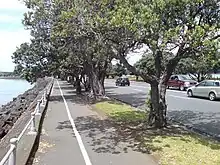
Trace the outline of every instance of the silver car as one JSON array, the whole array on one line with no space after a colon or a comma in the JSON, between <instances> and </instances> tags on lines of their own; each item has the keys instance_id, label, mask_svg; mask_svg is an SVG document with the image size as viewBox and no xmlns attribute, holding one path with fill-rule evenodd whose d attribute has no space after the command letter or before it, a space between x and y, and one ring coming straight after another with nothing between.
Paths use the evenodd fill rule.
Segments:
<instances>
[{"instance_id":1,"label":"silver car","mask_svg":"<svg viewBox=\"0 0 220 165\"><path fill-rule=\"evenodd\" d=\"M196 85L191 87L187 89L187 94L190 98L191 97L195 96L208 98L212 101L220 98L220 81L216 80L205 80L201 82Z\"/></svg>"}]
</instances>

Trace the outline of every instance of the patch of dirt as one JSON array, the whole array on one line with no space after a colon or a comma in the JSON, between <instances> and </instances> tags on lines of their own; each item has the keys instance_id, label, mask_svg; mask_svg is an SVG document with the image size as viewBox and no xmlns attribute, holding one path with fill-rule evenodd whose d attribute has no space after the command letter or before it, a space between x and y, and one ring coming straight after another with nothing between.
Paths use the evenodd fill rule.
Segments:
<instances>
[{"instance_id":1,"label":"patch of dirt","mask_svg":"<svg viewBox=\"0 0 220 165\"><path fill-rule=\"evenodd\" d=\"M53 147L54 145L55 147L55 144L51 144L44 140L40 142L38 150L39 153L46 153L48 149Z\"/></svg>"}]
</instances>

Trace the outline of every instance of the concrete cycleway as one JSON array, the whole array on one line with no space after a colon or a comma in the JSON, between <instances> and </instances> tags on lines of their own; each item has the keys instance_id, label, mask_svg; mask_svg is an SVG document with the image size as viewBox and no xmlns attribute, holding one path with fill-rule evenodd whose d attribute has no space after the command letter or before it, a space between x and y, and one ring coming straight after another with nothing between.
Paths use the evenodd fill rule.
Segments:
<instances>
[{"instance_id":1,"label":"concrete cycleway","mask_svg":"<svg viewBox=\"0 0 220 165\"><path fill-rule=\"evenodd\" d=\"M157 165L152 156L134 149L130 146L135 146L134 142L123 139L118 136L114 127L110 124L102 120L100 116L87 105L86 101L76 96L75 92L71 85L63 81L55 81L48 106L48 108L43 125L42 132L38 149L33 160L34 165L76 165Z\"/></svg>"}]
</instances>

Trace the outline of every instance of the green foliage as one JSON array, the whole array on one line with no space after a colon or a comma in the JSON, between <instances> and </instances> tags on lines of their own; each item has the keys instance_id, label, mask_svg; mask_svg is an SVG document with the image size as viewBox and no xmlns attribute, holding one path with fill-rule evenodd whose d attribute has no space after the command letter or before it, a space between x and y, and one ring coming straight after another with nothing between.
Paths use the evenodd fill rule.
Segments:
<instances>
[{"instance_id":1,"label":"green foliage","mask_svg":"<svg viewBox=\"0 0 220 165\"><path fill-rule=\"evenodd\" d=\"M143 78L145 82L150 83L156 90L151 95L154 99L152 103L154 108L151 110L153 124L157 127L163 127L165 123L166 105L165 101L166 85L170 77L174 71L180 60L185 58L196 59L200 57L204 54L208 56L212 54L218 50L219 46L218 42L220 26L220 4L215 0L151 0L134 2L133 0L116 0L113 4L109 0L103 4L110 4L112 6L103 11L107 16L102 19L101 23L106 22L109 30L105 36L111 42L116 54L117 58L121 60L125 67L134 74ZM143 47L143 46L147 47L147 52L137 64L136 67L131 66L126 58L129 52L130 52L138 47Z\"/></svg>"},{"instance_id":2,"label":"green foliage","mask_svg":"<svg viewBox=\"0 0 220 165\"><path fill-rule=\"evenodd\" d=\"M139 71L149 74L154 74L155 72L155 68L153 56L152 54L145 54L147 55L143 55L141 59L135 63L134 67L135 65L135 69L136 67Z\"/></svg>"},{"instance_id":3,"label":"green foliage","mask_svg":"<svg viewBox=\"0 0 220 165\"><path fill-rule=\"evenodd\" d=\"M113 71L115 74L115 75L119 76L126 75L126 69L122 64L116 63L116 65L113 65Z\"/></svg>"},{"instance_id":4,"label":"green foliage","mask_svg":"<svg viewBox=\"0 0 220 165\"><path fill-rule=\"evenodd\" d=\"M219 54L216 53L216 52L210 55L206 54L201 55L195 59L190 58L182 59L178 65L175 72L181 74L192 74L196 76L198 81L202 80L201 79L201 77L206 77L207 79L208 73L212 72L216 72L220 67L220 59Z\"/></svg>"},{"instance_id":5,"label":"green foliage","mask_svg":"<svg viewBox=\"0 0 220 165\"><path fill-rule=\"evenodd\" d=\"M28 81L31 82L35 82L37 78L42 77L45 75L46 63L46 59L44 51L39 44L39 42L37 41L32 40L32 44L26 43L21 44L19 48L17 48L15 52L13 54L12 58L17 66L15 68L15 72L19 74Z\"/></svg>"},{"instance_id":6,"label":"green foliage","mask_svg":"<svg viewBox=\"0 0 220 165\"><path fill-rule=\"evenodd\" d=\"M181 59L190 58L194 59L199 58L202 54L210 55L217 50L219 46L218 42L220 26L219 3L215 0L141 0L137 2L133 0L113 0L96 1L76 0L70 1L54 0L50 1L30 0L24 0L30 11L26 14L23 22L26 27L30 29L33 39L31 43L22 45L14 54L14 62L23 67L23 71L28 79L34 79L47 73L60 73L77 75L82 74L88 74L91 81L98 80L92 83L93 92L101 91L99 88L104 81L103 78L110 63L113 58L120 59L124 67L134 74L142 77L144 81L154 85L163 84L158 88L164 88L170 76ZM137 64L137 69L129 64L126 57L128 53L145 45L148 51L141 61ZM163 94L158 92L153 94L158 98ZM156 110L157 113L166 114L160 110ZM162 115L157 114L157 119ZM40 71L41 74L36 74ZM159 105L159 102L154 103Z\"/></svg>"},{"instance_id":7,"label":"green foliage","mask_svg":"<svg viewBox=\"0 0 220 165\"><path fill-rule=\"evenodd\" d=\"M206 53L207 54L217 50L219 45L216 45L217 41L216 39L219 31L219 4L214 0L210 1L204 0L183 0L179 1L173 0L163 0L139 1L139 3L135 3L131 0L119 0L115 2L114 7L110 8L108 14L108 19L111 18L107 25L116 30L119 28L124 29L117 33L117 37L110 38L115 42L125 47L127 42L132 40L147 46L149 51L148 55L143 57L142 61L138 63L140 70L139 74L145 77L144 79L150 82L155 78L159 80L161 76L166 75L170 76L171 72L175 69L176 64L183 58L196 58L202 54ZM150 78L146 78L146 74L154 76L147 76ZM131 48L128 44L127 50ZM132 48L135 48L135 44Z\"/></svg>"}]
</instances>

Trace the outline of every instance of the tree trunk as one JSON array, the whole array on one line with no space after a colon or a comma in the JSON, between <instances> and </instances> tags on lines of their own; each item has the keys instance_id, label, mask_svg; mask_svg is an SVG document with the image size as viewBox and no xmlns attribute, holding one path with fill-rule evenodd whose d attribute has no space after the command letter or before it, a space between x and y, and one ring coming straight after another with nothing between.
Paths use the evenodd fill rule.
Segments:
<instances>
[{"instance_id":1,"label":"tree trunk","mask_svg":"<svg viewBox=\"0 0 220 165\"><path fill-rule=\"evenodd\" d=\"M76 92L77 94L81 94L81 81L79 77L77 75L76 80Z\"/></svg>"},{"instance_id":2,"label":"tree trunk","mask_svg":"<svg viewBox=\"0 0 220 165\"><path fill-rule=\"evenodd\" d=\"M200 82L200 73L198 73L197 76L197 81Z\"/></svg>"},{"instance_id":3,"label":"tree trunk","mask_svg":"<svg viewBox=\"0 0 220 165\"><path fill-rule=\"evenodd\" d=\"M167 122L166 119L166 115L167 107L165 98L166 90L166 85L161 83L161 84L156 83L152 83L151 86L150 101L151 103L150 108L149 121L149 125L153 126L157 128L161 128L165 126L166 126Z\"/></svg>"},{"instance_id":4,"label":"tree trunk","mask_svg":"<svg viewBox=\"0 0 220 165\"><path fill-rule=\"evenodd\" d=\"M101 83L104 89L104 84L106 73L105 71L102 71L99 76L99 80Z\"/></svg>"},{"instance_id":5,"label":"tree trunk","mask_svg":"<svg viewBox=\"0 0 220 165\"><path fill-rule=\"evenodd\" d=\"M93 71L90 71L90 77L89 75L91 86L92 91L91 91L93 95L95 98L99 97L103 97L105 94L105 92L103 84L100 80L98 76L98 74Z\"/></svg>"},{"instance_id":6,"label":"tree trunk","mask_svg":"<svg viewBox=\"0 0 220 165\"><path fill-rule=\"evenodd\" d=\"M84 74L83 78L83 82L86 93L87 92L90 90L90 85L89 80L86 74L85 76Z\"/></svg>"},{"instance_id":7,"label":"tree trunk","mask_svg":"<svg viewBox=\"0 0 220 165\"><path fill-rule=\"evenodd\" d=\"M73 73L71 79L71 84L74 86L75 75Z\"/></svg>"},{"instance_id":8,"label":"tree trunk","mask_svg":"<svg viewBox=\"0 0 220 165\"><path fill-rule=\"evenodd\" d=\"M103 97L105 94L105 92L103 84L100 79L100 74L96 68L91 64L93 63L85 63L85 66L86 70L85 68L86 75L90 76L89 77L89 81L91 89L91 96L95 98L96 100L99 97Z\"/></svg>"}]
</instances>

